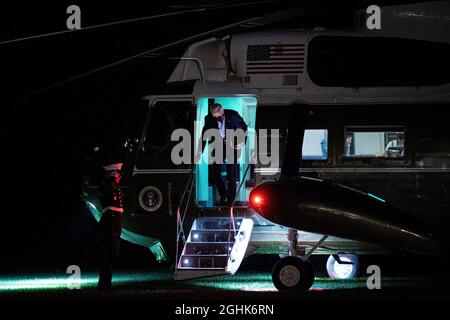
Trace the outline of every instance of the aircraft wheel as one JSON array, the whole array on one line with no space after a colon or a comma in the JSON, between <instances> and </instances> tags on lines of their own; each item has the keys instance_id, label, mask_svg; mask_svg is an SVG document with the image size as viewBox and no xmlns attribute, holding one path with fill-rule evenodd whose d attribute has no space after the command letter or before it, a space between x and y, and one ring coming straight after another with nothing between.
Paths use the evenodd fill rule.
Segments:
<instances>
[{"instance_id":1,"label":"aircraft wheel","mask_svg":"<svg viewBox=\"0 0 450 320\"><path fill-rule=\"evenodd\" d=\"M347 254L338 254L340 260L347 262L351 262L354 264L339 264L336 260L332 255L329 256L326 267L329 277L333 279L353 279L357 274L359 270L359 264L357 255Z\"/></svg>"},{"instance_id":2,"label":"aircraft wheel","mask_svg":"<svg viewBox=\"0 0 450 320\"><path fill-rule=\"evenodd\" d=\"M313 265L308 261L304 261L298 257L288 256L278 261L275 265L272 272L272 280L276 288L281 291L286 290L308 290L312 286L315 277L315 273Z\"/></svg>"}]
</instances>

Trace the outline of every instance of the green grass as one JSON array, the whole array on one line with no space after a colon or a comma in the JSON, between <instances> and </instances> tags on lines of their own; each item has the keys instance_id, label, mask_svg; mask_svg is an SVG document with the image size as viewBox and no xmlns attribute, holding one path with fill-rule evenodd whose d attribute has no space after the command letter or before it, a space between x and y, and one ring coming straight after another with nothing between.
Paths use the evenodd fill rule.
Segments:
<instances>
[{"instance_id":1,"label":"green grass","mask_svg":"<svg viewBox=\"0 0 450 320\"><path fill-rule=\"evenodd\" d=\"M267 272L240 272L232 276L222 276L184 281L173 281L171 272L136 272L118 273L114 275L113 280L114 293L125 295L139 295L178 294L217 292L225 293L230 292L277 292L271 280L271 274ZM93 295L97 294L96 288L98 277L96 273L82 274L78 281L71 280L68 275L41 275L0 277L0 295L14 295L44 293L70 295ZM361 277L351 280L334 280L317 276L311 290L316 292L333 290L366 289L366 278ZM417 286L424 286L429 287L437 284L417 278L383 277L382 282L382 288L389 288ZM78 284L81 290L69 290L70 285Z\"/></svg>"}]
</instances>

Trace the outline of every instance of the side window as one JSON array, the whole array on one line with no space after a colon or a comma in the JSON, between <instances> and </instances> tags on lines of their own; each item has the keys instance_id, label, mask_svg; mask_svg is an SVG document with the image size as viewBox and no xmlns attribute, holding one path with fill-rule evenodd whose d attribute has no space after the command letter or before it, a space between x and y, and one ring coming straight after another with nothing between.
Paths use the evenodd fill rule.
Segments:
<instances>
[{"instance_id":1,"label":"side window","mask_svg":"<svg viewBox=\"0 0 450 320\"><path fill-rule=\"evenodd\" d=\"M344 148L343 152L345 157L366 158L403 158L405 154L405 132L404 127L349 127L345 128L344 141Z\"/></svg>"},{"instance_id":2,"label":"side window","mask_svg":"<svg viewBox=\"0 0 450 320\"><path fill-rule=\"evenodd\" d=\"M328 129L306 129L304 132L302 151L302 160L328 160Z\"/></svg>"}]
</instances>

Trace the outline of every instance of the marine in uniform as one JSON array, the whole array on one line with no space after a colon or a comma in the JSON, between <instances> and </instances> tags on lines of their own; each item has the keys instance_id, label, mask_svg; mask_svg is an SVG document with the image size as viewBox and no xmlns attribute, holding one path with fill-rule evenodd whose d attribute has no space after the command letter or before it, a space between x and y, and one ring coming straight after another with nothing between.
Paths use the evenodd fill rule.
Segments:
<instances>
[{"instance_id":1,"label":"marine in uniform","mask_svg":"<svg viewBox=\"0 0 450 320\"><path fill-rule=\"evenodd\" d=\"M99 230L101 239L100 252L100 265L98 287L99 291L107 291L111 290L111 285L114 263L118 260L120 243L120 239L122 228L123 200L123 194L119 187L121 176L122 163L114 163L104 167L105 173L105 182L102 188L102 194L101 201L103 209L101 218L99 222Z\"/></svg>"}]
</instances>

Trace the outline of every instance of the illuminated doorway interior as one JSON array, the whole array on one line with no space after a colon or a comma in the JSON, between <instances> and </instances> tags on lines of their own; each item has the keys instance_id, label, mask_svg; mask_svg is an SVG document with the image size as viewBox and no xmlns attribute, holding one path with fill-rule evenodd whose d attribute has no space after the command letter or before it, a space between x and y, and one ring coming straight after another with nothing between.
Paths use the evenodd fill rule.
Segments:
<instances>
[{"instance_id":1,"label":"illuminated doorway interior","mask_svg":"<svg viewBox=\"0 0 450 320\"><path fill-rule=\"evenodd\" d=\"M203 97L197 100L196 129L196 136L194 141L199 141L205 118L209 111L209 106L212 102L221 104L223 109L230 109L239 113L244 120L248 127L247 136L247 142L243 148L239 160L240 164L238 170L236 191L239 189L239 185L242 181L242 186L236 198L236 205L247 205L249 193L253 185L250 167L244 179L244 175L251 158L254 157L255 145L255 132L256 110L257 102L255 97ZM210 176L211 170L208 165L208 146L207 144L202 155L202 161L196 165L196 197L197 205L205 207L213 207L219 197L217 189L213 183ZM222 174L223 178L226 179L226 169Z\"/></svg>"}]
</instances>

